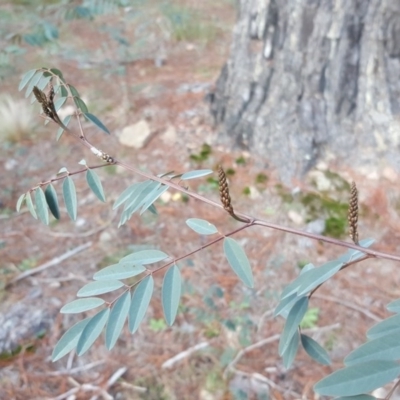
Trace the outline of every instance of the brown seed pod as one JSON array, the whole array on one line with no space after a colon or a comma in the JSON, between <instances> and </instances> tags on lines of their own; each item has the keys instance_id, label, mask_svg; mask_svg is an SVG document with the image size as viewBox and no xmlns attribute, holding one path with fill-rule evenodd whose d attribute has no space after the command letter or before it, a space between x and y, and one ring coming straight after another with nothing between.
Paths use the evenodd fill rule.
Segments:
<instances>
[{"instance_id":1,"label":"brown seed pod","mask_svg":"<svg viewBox=\"0 0 400 400\"><path fill-rule=\"evenodd\" d=\"M230 215L234 215L234 211L231 203L231 199L230 197L228 184L227 182L226 175L221 165L218 166L219 185L220 199L222 204L224 208Z\"/></svg>"},{"instance_id":2,"label":"brown seed pod","mask_svg":"<svg viewBox=\"0 0 400 400\"><path fill-rule=\"evenodd\" d=\"M355 182L352 182L351 187L349 205L348 214L349 232L349 236L357 246L359 244L358 239L358 225L357 227L358 219L358 191Z\"/></svg>"}]
</instances>

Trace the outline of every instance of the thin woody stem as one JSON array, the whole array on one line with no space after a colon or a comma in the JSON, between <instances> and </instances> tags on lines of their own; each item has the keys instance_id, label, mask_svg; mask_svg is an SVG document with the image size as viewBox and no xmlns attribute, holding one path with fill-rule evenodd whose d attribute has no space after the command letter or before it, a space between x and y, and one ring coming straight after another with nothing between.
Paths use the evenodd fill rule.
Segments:
<instances>
[{"instance_id":1,"label":"thin woody stem","mask_svg":"<svg viewBox=\"0 0 400 400\"><path fill-rule=\"evenodd\" d=\"M246 224L240 229L245 229L254 225L262 226L301 236L346 248L358 250L372 257L376 257L389 260L400 261L400 256L380 252L362 247L358 245L327 237L320 235L307 232L298 229L281 226L263 220L257 219L243 213L235 212L235 219ZM112 162L104 165L118 165L134 173L146 178L160 183L166 185L191 197L218 208L223 209L223 205L207 198L201 195L184 188L178 184L171 181L140 170L114 158L111 158ZM81 135L75 135L70 128L64 127L62 123L55 121L57 123L62 127L73 137L78 140L95 154L101 157L101 154L106 155L90 143L83 134L83 129Z\"/></svg>"}]
</instances>

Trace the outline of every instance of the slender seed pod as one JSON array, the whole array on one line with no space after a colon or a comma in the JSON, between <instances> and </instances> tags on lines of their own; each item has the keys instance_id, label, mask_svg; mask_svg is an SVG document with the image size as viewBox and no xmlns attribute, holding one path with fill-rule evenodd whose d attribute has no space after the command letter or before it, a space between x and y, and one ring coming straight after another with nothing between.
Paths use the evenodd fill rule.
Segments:
<instances>
[{"instance_id":1,"label":"slender seed pod","mask_svg":"<svg viewBox=\"0 0 400 400\"><path fill-rule=\"evenodd\" d=\"M229 193L229 189L226 177L226 175L221 165L219 165L218 168L219 185L220 199L223 206L226 211L232 216L235 216L234 211L231 202L230 194Z\"/></svg>"},{"instance_id":2,"label":"slender seed pod","mask_svg":"<svg viewBox=\"0 0 400 400\"><path fill-rule=\"evenodd\" d=\"M358 193L357 188L355 182L352 182L350 196L348 213L349 233L350 237L357 246L359 244L358 237L358 225L357 227L358 219Z\"/></svg>"}]
</instances>

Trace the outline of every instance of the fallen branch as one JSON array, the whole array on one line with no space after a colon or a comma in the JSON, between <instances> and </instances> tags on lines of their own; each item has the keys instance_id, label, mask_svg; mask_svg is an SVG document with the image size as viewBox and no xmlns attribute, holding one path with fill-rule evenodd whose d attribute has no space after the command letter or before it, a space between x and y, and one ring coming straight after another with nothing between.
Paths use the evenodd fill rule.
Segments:
<instances>
[{"instance_id":1,"label":"fallen branch","mask_svg":"<svg viewBox=\"0 0 400 400\"><path fill-rule=\"evenodd\" d=\"M202 342L186 350L179 353L173 357L163 363L161 367L164 369L169 368L170 368L175 364L183 359L188 357L195 352L209 346L209 342Z\"/></svg>"},{"instance_id":2,"label":"fallen branch","mask_svg":"<svg viewBox=\"0 0 400 400\"><path fill-rule=\"evenodd\" d=\"M11 280L7 285L10 285L28 277L43 271L60 263L63 261L88 248L92 245L92 242L88 242L84 244L77 247L72 250L70 250L60 256L58 256L36 268L28 270L22 273Z\"/></svg>"}]
</instances>

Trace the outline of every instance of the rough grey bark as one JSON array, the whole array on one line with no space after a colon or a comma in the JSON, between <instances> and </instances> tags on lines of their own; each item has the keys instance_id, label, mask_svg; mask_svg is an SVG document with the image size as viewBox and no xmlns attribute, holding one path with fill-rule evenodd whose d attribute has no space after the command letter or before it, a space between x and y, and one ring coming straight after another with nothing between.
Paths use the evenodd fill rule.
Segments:
<instances>
[{"instance_id":1,"label":"rough grey bark","mask_svg":"<svg viewBox=\"0 0 400 400\"><path fill-rule=\"evenodd\" d=\"M211 95L211 110L222 138L248 148L264 156L266 163L277 167L285 180L303 174L320 158L335 158L354 166L375 165L378 169L387 162L399 170L400 162L400 0L240 0L240 10L234 32L230 58L222 70L214 91Z\"/></svg>"}]
</instances>

